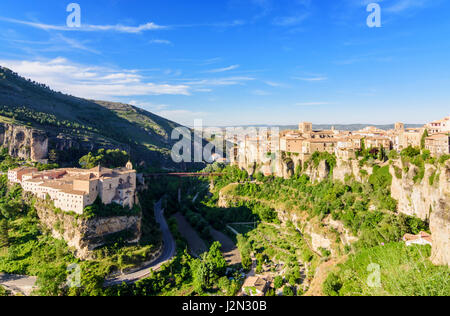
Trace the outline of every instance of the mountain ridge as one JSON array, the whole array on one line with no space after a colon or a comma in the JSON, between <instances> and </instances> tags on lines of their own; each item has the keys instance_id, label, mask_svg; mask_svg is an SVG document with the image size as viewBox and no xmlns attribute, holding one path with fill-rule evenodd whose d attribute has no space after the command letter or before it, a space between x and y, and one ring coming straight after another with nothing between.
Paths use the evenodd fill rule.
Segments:
<instances>
[{"instance_id":1,"label":"mountain ridge","mask_svg":"<svg viewBox=\"0 0 450 316\"><path fill-rule=\"evenodd\" d=\"M22 77L10 69L0 66L0 123L18 126L25 126L45 132L49 137L49 150L63 151L69 149L61 144L61 139L70 139L66 143L74 143L74 146L68 146L78 158L89 150L94 150L98 148L114 148L127 149L137 162L161 165L158 167L176 167L170 158L170 151L174 142L170 138L173 129L182 125L164 118L132 105L116 102L83 99L55 91L47 86Z\"/></svg>"}]
</instances>

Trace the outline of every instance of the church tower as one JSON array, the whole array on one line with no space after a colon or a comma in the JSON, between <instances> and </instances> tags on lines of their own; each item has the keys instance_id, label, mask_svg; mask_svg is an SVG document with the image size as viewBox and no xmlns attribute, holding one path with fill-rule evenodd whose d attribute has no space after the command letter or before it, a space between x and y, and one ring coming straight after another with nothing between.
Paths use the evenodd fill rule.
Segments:
<instances>
[{"instance_id":1,"label":"church tower","mask_svg":"<svg viewBox=\"0 0 450 316\"><path fill-rule=\"evenodd\" d=\"M127 168L125 169L132 170L133 170L133 166L131 162L132 161L128 161L125 167Z\"/></svg>"}]
</instances>

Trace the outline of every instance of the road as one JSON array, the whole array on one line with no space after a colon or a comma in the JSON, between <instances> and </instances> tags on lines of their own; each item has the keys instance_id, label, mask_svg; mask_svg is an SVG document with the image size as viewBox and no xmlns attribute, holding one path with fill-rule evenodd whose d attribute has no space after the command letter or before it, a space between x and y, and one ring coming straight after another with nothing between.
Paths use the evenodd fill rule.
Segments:
<instances>
[{"instance_id":1,"label":"road","mask_svg":"<svg viewBox=\"0 0 450 316\"><path fill-rule=\"evenodd\" d=\"M21 293L25 295L30 295L35 285L37 277L22 276L20 275L12 275L8 274L0 273L0 284L9 290L13 293Z\"/></svg>"},{"instance_id":2,"label":"road","mask_svg":"<svg viewBox=\"0 0 450 316\"><path fill-rule=\"evenodd\" d=\"M104 285L107 287L116 285L124 283L133 283L139 280L149 276L151 270L156 270L160 268L163 264L169 261L174 257L176 250L176 246L175 241L171 233L167 223L164 217L164 209L162 209L162 200L158 201L160 202L155 203L154 211L156 220L159 225L163 235L163 250L161 255L155 260L147 265L139 268L139 270L128 273L123 274L112 279L106 279Z\"/></svg>"}]
</instances>

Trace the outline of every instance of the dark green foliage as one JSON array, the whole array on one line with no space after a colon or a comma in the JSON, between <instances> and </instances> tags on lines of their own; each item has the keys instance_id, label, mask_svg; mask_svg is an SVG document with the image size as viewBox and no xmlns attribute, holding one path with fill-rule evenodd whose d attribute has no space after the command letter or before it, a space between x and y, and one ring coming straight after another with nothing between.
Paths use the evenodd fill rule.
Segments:
<instances>
[{"instance_id":1,"label":"dark green foliage","mask_svg":"<svg viewBox=\"0 0 450 316\"><path fill-rule=\"evenodd\" d=\"M127 152L118 149L112 150L99 149L96 154L90 153L80 158L79 163L82 168L86 169L90 169L100 165L103 167L112 168L124 167L127 162L128 162L130 158Z\"/></svg>"},{"instance_id":2,"label":"dark green foliage","mask_svg":"<svg viewBox=\"0 0 450 316\"><path fill-rule=\"evenodd\" d=\"M87 218L105 217L122 216L131 216L138 215L141 211L140 206L136 205L131 209L127 207L122 207L121 205L114 203L107 205L103 204L99 196L94 203L90 205L85 208L83 216Z\"/></svg>"},{"instance_id":3,"label":"dark green foliage","mask_svg":"<svg viewBox=\"0 0 450 316\"><path fill-rule=\"evenodd\" d=\"M274 285L275 289L278 289L282 287L284 282L282 277L280 276L276 276L274 280Z\"/></svg>"},{"instance_id":4,"label":"dark green foliage","mask_svg":"<svg viewBox=\"0 0 450 316\"><path fill-rule=\"evenodd\" d=\"M426 138L429 136L428 130L426 128L422 136L421 141L421 149L424 149L425 147Z\"/></svg>"}]
</instances>

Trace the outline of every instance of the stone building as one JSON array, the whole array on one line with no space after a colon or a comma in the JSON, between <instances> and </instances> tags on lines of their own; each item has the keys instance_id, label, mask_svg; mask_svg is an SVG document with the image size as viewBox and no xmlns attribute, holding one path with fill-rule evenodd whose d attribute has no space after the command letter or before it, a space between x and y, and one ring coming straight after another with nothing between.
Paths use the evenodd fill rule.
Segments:
<instances>
[{"instance_id":1,"label":"stone building","mask_svg":"<svg viewBox=\"0 0 450 316\"><path fill-rule=\"evenodd\" d=\"M450 134L448 133L439 133L426 138L425 143L425 148L429 150L431 154L437 156L446 155L450 154Z\"/></svg>"},{"instance_id":2,"label":"stone building","mask_svg":"<svg viewBox=\"0 0 450 316\"><path fill-rule=\"evenodd\" d=\"M57 169L49 171L38 172L36 169L29 168L25 170L20 170L16 169L8 172L8 179L12 182L20 183L25 192L30 192L42 199L50 198L54 202L55 206L64 211L83 214L85 207L94 203L98 196L104 204L116 203L124 207L132 208L136 202L136 172L133 168L130 162L123 168L110 169L99 166L88 170L72 168Z\"/></svg>"},{"instance_id":3,"label":"stone building","mask_svg":"<svg viewBox=\"0 0 450 316\"><path fill-rule=\"evenodd\" d=\"M434 121L430 123L427 124L426 127L429 133L430 134L449 133L450 131L450 116L449 116L440 120Z\"/></svg>"}]
</instances>

